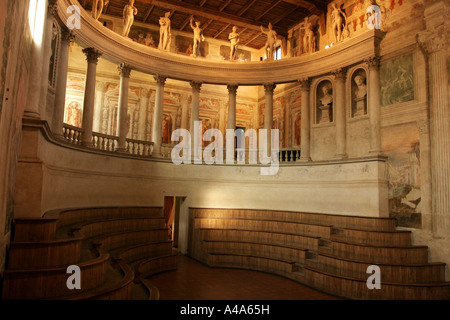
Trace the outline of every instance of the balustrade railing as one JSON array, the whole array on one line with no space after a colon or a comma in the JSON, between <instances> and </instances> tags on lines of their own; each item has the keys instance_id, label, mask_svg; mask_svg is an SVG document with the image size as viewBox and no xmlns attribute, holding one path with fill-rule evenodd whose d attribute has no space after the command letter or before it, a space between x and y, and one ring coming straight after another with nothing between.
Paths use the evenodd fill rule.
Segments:
<instances>
[{"instance_id":1,"label":"balustrade railing","mask_svg":"<svg viewBox=\"0 0 450 320\"><path fill-rule=\"evenodd\" d=\"M292 149L290 148L288 149L281 149L279 152L279 161L284 163L285 162L294 162L300 158L301 154L301 150L300 148L296 148Z\"/></svg>"},{"instance_id":2,"label":"balustrade railing","mask_svg":"<svg viewBox=\"0 0 450 320\"><path fill-rule=\"evenodd\" d=\"M66 141L71 144L76 145L81 145L83 131L85 131L81 128L76 127L64 123L63 126L63 136Z\"/></svg>"},{"instance_id":3,"label":"balustrade railing","mask_svg":"<svg viewBox=\"0 0 450 320\"><path fill-rule=\"evenodd\" d=\"M105 151L110 152L114 152L118 144L119 137L100 133L94 132L92 134L92 147L97 150ZM126 152L132 155L147 157L151 157L153 150L153 144L152 142L136 140L132 139L126 139ZM63 124L63 134L65 141L73 145L80 146L84 129L77 127L66 124Z\"/></svg>"}]
</instances>

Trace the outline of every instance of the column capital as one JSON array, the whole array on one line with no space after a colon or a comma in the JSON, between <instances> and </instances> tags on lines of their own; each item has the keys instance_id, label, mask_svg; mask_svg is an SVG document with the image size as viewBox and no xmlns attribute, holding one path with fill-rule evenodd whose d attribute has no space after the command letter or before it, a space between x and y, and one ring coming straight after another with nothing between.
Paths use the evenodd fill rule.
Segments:
<instances>
[{"instance_id":1,"label":"column capital","mask_svg":"<svg viewBox=\"0 0 450 320\"><path fill-rule=\"evenodd\" d=\"M132 67L129 65L123 63L118 66L118 69L120 76L124 77L129 78L132 70Z\"/></svg>"},{"instance_id":2,"label":"column capital","mask_svg":"<svg viewBox=\"0 0 450 320\"><path fill-rule=\"evenodd\" d=\"M310 89L311 79L309 78L303 78L298 80L297 81L301 89L301 90L305 91L309 91Z\"/></svg>"},{"instance_id":3,"label":"column capital","mask_svg":"<svg viewBox=\"0 0 450 320\"><path fill-rule=\"evenodd\" d=\"M48 0L48 4L47 15L49 17L55 17L57 12L58 4L57 0Z\"/></svg>"},{"instance_id":4,"label":"column capital","mask_svg":"<svg viewBox=\"0 0 450 320\"><path fill-rule=\"evenodd\" d=\"M155 76L154 74L154 78L156 82L158 85L162 85L164 86L167 79L167 77L163 75L156 74Z\"/></svg>"},{"instance_id":5,"label":"column capital","mask_svg":"<svg viewBox=\"0 0 450 320\"><path fill-rule=\"evenodd\" d=\"M345 81L347 74L346 69L342 68L341 68L339 69L338 69L333 72L332 73L335 81L336 80L343 80Z\"/></svg>"},{"instance_id":6,"label":"column capital","mask_svg":"<svg viewBox=\"0 0 450 320\"><path fill-rule=\"evenodd\" d=\"M229 93L233 93L236 94L238 88L238 84L227 84L227 88L229 92Z\"/></svg>"},{"instance_id":7,"label":"column capital","mask_svg":"<svg viewBox=\"0 0 450 320\"><path fill-rule=\"evenodd\" d=\"M63 27L62 29L61 27L61 43L66 43L64 44L70 45L71 42L75 39L75 35L74 35L73 31L67 28Z\"/></svg>"},{"instance_id":8,"label":"column capital","mask_svg":"<svg viewBox=\"0 0 450 320\"><path fill-rule=\"evenodd\" d=\"M202 84L202 82L200 82L190 81L190 84L193 90L197 92L200 92Z\"/></svg>"},{"instance_id":9,"label":"column capital","mask_svg":"<svg viewBox=\"0 0 450 320\"><path fill-rule=\"evenodd\" d=\"M276 87L276 84L274 83L265 83L264 86L266 94L269 93L269 94L273 94L274 91Z\"/></svg>"},{"instance_id":10,"label":"column capital","mask_svg":"<svg viewBox=\"0 0 450 320\"><path fill-rule=\"evenodd\" d=\"M366 59L363 61L366 62L368 66L369 70L379 70L381 59L379 56L373 56Z\"/></svg>"},{"instance_id":11,"label":"column capital","mask_svg":"<svg viewBox=\"0 0 450 320\"><path fill-rule=\"evenodd\" d=\"M102 53L94 48L86 48L81 51L86 55L86 61L87 59L88 63L93 63L97 64L98 62L99 57L103 54Z\"/></svg>"},{"instance_id":12,"label":"column capital","mask_svg":"<svg viewBox=\"0 0 450 320\"><path fill-rule=\"evenodd\" d=\"M445 52L447 44L447 40L445 27L446 26L442 25L435 28L431 31L424 31L417 34L416 40L421 50L427 55L441 51Z\"/></svg>"}]
</instances>

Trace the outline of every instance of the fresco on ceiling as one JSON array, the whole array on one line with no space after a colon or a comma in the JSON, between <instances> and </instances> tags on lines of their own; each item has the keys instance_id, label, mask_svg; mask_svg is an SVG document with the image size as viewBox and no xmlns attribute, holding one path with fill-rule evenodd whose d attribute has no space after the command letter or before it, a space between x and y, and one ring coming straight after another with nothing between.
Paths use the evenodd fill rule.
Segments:
<instances>
[{"instance_id":1,"label":"fresco on ceiling","mask_svg":"<svg viewBox=\"0 0 450 320\"><path fill-rule=\"evenodd\" d=\"M421 193L420 170L420 145L419 132L416 124L412 123L398 126L384 128L382 135L382 147L383 151L388 157L389 208L390 216L397 219L398 226L416 228L421 228Z\"/></svg>"},{"instance_id":2,"label":"fresco on ceiling","mask_svg":"<svg viewBox=\"0 0 450 320\"><path fill-rule=\"evenodd\" d=\"M409 101L414 100L414 78L413 55L412 53L398 58L383 62L380 67L381 102L382 106L392 105Z\"/></svg>"}]
</instances>

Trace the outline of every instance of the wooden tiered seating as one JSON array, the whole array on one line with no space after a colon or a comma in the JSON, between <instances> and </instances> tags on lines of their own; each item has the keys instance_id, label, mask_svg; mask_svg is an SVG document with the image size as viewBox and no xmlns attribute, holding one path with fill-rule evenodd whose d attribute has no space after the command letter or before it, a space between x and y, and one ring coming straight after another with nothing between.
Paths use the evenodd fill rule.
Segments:
<instances>
[{"instance_id":1,"label":"wooden tiered seating","mask_svg":"<svg viewBox=\"0 0 450 320\"><path fill-rule=\"evenodd\" d=\"M145 277L154 273L176 269L176 254L172 249L172 242L168 240L168 232L162 208L92 208L88 209L76 209L50 213L42 219L16 219L14 225L14 235L9 248L7 267L4 273L2 299L65 299L69 300L90 299L106 300L125 299L159 299L159 292ZM78 265L81 271L81 290L68 290L66 283L70 275L66 272L69 265Z\"/></svg>"},{"instance_id":2,"label":"wooden tiered seating","mask_svg":"<svg viewBox=\"0 0 450 320\"><path fill-rule=\"evenodd\" d=\"M189 253L192 257L213 267L224 267L248 269L278 274L322 291L338 296L351 299L450 299L450 282L445 282L445 263L428 263L428 247L412 245L411 232L396 230L396 220L391 218L380 218L345 216L268 210L206 209L190 208ZM372 274L366 272L370 265L377 265L381 272L381 289L369 289L366 282Z\"/></svg>"}]
</instances>

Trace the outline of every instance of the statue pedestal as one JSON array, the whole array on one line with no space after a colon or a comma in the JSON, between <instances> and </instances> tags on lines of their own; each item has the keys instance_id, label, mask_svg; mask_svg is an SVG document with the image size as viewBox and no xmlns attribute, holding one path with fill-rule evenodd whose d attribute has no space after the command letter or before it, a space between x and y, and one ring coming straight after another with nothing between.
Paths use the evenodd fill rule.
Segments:
<instances>
[{"instance_id":1,"label":"statue pedestal","mask_svg":"<svg viewBox=\"0 0 450 320\"><path fill-rule=\"evenodd\" d=\"M328 105L326 106L322 106L318 108L321 110L321 114L320 123L326 123L330 122L330 106Z\"/></svg>"}]
</instances>

